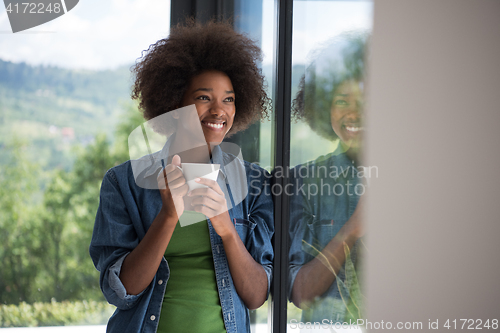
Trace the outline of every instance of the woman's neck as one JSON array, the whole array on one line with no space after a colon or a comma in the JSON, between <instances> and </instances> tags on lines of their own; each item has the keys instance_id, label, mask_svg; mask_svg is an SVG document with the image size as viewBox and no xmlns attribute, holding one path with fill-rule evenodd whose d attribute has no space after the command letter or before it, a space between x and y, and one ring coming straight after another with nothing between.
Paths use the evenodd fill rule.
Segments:
<instances>
[{"instance_id":1,"label":"woman's neck","mask_svg":"<svg viewBox=\"0 0 500 333\"><path fill-rule=\"evenodd\" d=\"M191 142L193 141L190 137L185 137L182 135L176 135L176 136L170 147L169 152L169 156L179 155L182 163L209 163L211 156L211 149L210 145L205 142Z\"/></svg>"},{"instance_id":2,"label":"woman's neck","mask_svg":"<svg viewBox=\"0 0 500 333\"><path fill-rule=\"evenodd\" d=\"M354 148L350 147L344 143L345 142L340 141L341 148L343 152L349 159L353 161L354 164L357 168L360 164L360 149L358 148Z\"/></svg>"},{"instance_id":3,"label":"woman's neck","mask_svg":"<svg viewBox=\"0 0 500 333\"><path fill-rule=\"evenodd\" d=\"M208 151L206 146L202 147L198 147L187 150L184 150L177 153L180 157L182 163L210 163L210 160L211 156L209 151Z\"/></svg>"}]
</instances>

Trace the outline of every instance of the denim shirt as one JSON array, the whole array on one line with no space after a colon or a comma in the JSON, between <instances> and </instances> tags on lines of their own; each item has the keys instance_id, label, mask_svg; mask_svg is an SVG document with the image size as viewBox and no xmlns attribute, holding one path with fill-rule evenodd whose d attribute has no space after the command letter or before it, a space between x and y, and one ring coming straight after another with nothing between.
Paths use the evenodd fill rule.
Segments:
<instances>
[{"instance_id":1,"label":"denim shirt","mask_svg":"<svg viewBox=\"0 0 500 333\"><path fill-rule=\"evenodd\" d=\"M294 192L291 198L290 227L289 276L288 292L290 296L297 274L302 266L316 257L317 251L321 251L340 230L353 214L359 200L361 189L358 184L361 184L357 170L345 154L334 153L320 157L314 161L298 166L291 170L291 178L294 188ZM324 294L316 298L310 306L302 311L302 322L321 322L324 318L336 322L343 322L346 312L346 300L342 298L339 289L339 282L344 296L350 292L345 289L338 279L345 282L345 263L338 274L336 279ZM356 264L357 242L350 252L352 262Z\"/></svg>"},{"instance_id":2,"label":"denim shirt","mask_svg":"<svg viewBox=\"0 0 500 333\"><path fill-rule=\"evenodd\" d=\"M163 257L156 274L149 286L138 295L128 295L119 277L122 264L125 258L141 241L162 207L159 190L137 185L130 161L110 169L106 174L101 187L100 200L90 247L90 254L95 266L100 273L100 286L107 301L118 308L108 321L107 332L156 332L165 291L170 273L168 263ZM212 149L212 161L221 165L217 182L226 195L230 217L243 243L256 262L262 265L267 275L268 293L271 282L273 258L271 240L274 230L273 217L273 205L268 182L269 176L265 170L237 158L233 155L224 152L217 146ZM215 231L209 219L207 219L212 250L216 279L225 327L228 333L239 332L250 332L249 311L237 293L233 282L223 244L221 239ZM156 162L145 170L145 179L156 182L156 176L159 170L158 159L152 159ZM168 157L168 141L163 151ZM249 194L244 195L247 189Z\"/></svg>"}]
</instances>

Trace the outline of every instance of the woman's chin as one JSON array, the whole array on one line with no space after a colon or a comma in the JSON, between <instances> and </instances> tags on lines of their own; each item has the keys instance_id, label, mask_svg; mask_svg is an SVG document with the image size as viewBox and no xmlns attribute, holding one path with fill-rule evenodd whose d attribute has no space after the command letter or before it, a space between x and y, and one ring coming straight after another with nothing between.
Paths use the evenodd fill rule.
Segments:
<instances>
[{"instance_id":1,"label":"woman's chin","mask_svg":"<svg viewBox=\"0 0 500 333\"><path fill-rule=\"evenodd\" d=\"M355 155L359 154L362 148L362 144L361 140L350 140L346 141L340 141L340 143L344 152L349 152L350 155L355 154Z\"/></svg>"},{"instance_id":2,"label":"woman's chin","mask_svg":"<svg viewBox=\"0 0 500 333\"><path fill-rule=\"evenodd\" d=\"M205 141L210 145L214 145L212 146L218 145L223 141L226 136L227 131L223 133L218 133L218 135L205 135Z\"/></svg>"},{"instance_id":3,"label":"woman's chin","mask_svg":"<svg viewBox=\"0 0 500 333\"><path fill-rule=\"evenodd\" d=\"M214 146L220 145L219 144L223 141L221 140L215 140L211 139L213 140L206 140L206 141L208 145L213 147Z\"/></svg>"}]
</instances>

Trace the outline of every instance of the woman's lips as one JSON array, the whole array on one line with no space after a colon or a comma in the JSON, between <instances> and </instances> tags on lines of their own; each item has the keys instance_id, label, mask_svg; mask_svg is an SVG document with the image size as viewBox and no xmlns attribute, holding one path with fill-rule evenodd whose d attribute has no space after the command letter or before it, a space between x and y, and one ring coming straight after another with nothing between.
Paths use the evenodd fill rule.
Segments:
<instances>
[{"instance_id":1,"label":"woman's lips","mask_svg":"<svg viewBox=\"0 0 500 333\"><path fill-rule=\"evenodd\" d=\"M223 122L216 122L206 121L202 121L202 124L207 127L213 130L222 130L224 126L225 123Z\"/></svg>"},{"instance_id":2,"label":"woman's lips","mask_svg":"<svg viewBox=\"0 0 500 333\"><path fill-rule=\"evenodd\" d=\"M363 130L363 128L362 127L352 126L346 126L346 128L345 126L346 130L353 132L357 132L361 130Z\"/></svg>"},{"instance_id":3,"label":"woman's lips","mask_svg":"<svg viewBox=\"0 0 500 333\"><path fill-rule=\"evenodd\" d=\"M349 133L354 135L359 133L359 132L364 130L364 128L358 125L344 125L345 130Z\"/></svg>"}]
</instances>

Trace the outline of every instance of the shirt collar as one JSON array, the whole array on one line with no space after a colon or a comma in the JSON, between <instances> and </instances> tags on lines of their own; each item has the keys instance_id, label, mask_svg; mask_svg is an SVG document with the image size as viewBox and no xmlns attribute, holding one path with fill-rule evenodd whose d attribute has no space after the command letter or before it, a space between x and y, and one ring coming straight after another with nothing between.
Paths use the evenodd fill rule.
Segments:
<instances>
[{"instance_id":1,"label":"shirt collar","mask_svg":"<svg viewBox=\"0 0 500 333\"><path fill-rule=\"evenodd\" d=\"M224 178L227 184L227 181L224 158L222 151L222 150L219 145L217 145L212 147L212 157L211 162L215 164L219 164L220 166L220 173Z\"/></svg>"},{"instance_id":2,"label":"shirt collar","mask_svg":"<svg viewBox=\"0 0 500 333\"><path fill-rule=\"evenodd\" d=\"M347 155L339 142L338 146L331 155L330 160L336 170L339 170L339 176L343 177L351 175L353 172L349 170L352 168L354 169L354 174L357 174L359 172L354 163ZM338 177L334 178L337 179ZM349 178L351 177L346 177Z\"/></svg>"}]
</instances>

